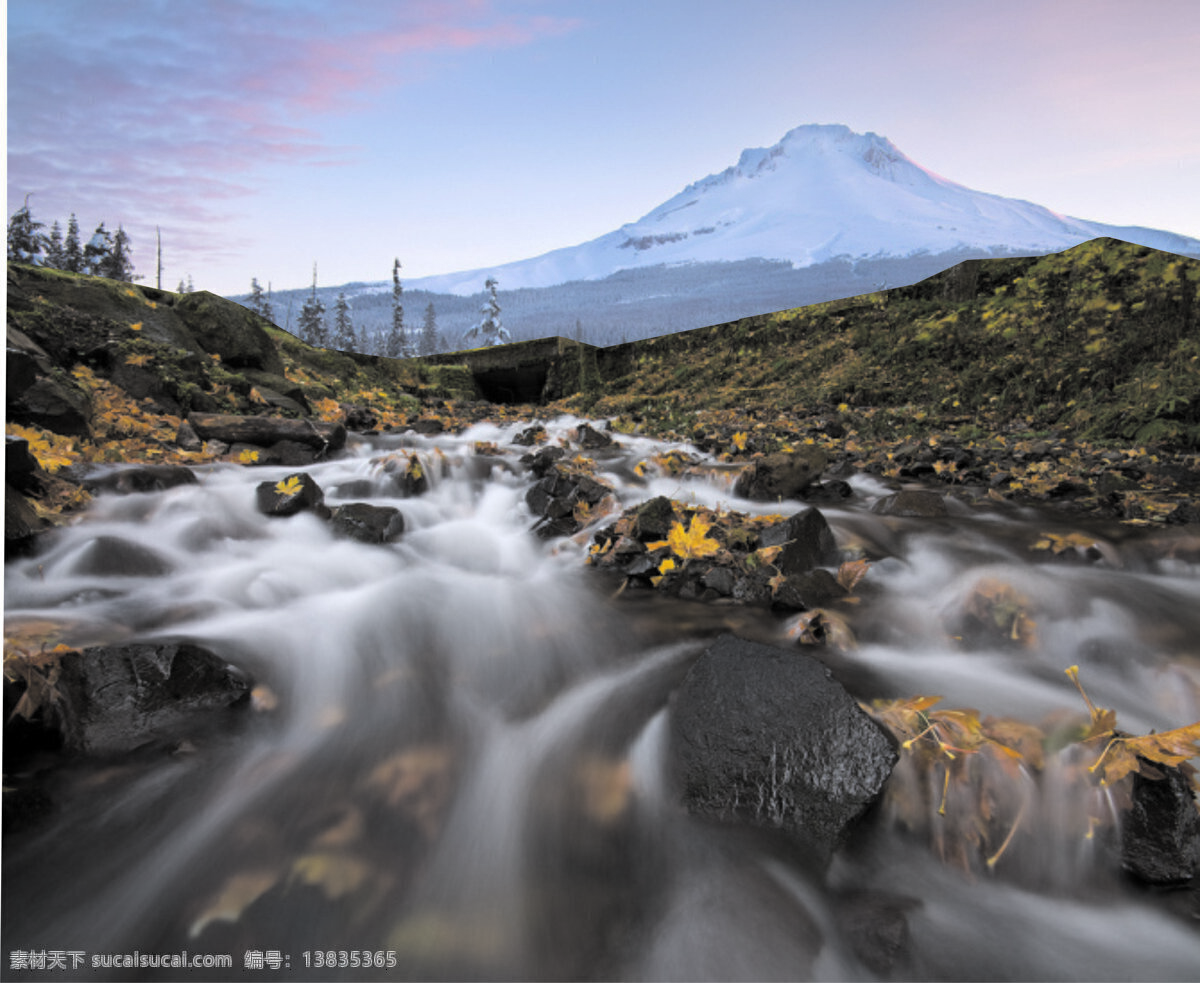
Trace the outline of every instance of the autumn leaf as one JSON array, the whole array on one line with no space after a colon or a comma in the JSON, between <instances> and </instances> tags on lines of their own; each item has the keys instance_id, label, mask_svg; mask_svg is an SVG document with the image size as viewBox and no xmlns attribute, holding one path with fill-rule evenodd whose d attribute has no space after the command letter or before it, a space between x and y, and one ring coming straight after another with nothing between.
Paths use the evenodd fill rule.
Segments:
<instances>
[{"instance_id":1,"label":"autumn leaf","mask_svg":"<svg viewBox=\"0 0 1200 983\"><path fill-rule=\"evenodd\" d=\"M651 576L650 580L653 586L657 587L664 577L676 567L675 561L668 556L657 568L658 572L656 576Z\"/></svg>"},{"instance_id":2,"label":"autumn leaf","mask_svg":"<svg viewBox=\"0 0 1200 983\"><path fill-rule=\"evenodd\" d=\"M674 554L685 561L715 554L720 548L720 542L707 536L712 524L695 514L691 519L687 529L678 521L673 522L667 540L646 544L649 552L667 545Z\"/></svg>"},{"instance_id":3,"label":"autumn leaf","mask_svg":"<svg viewBox=\"0 0 1200 983\"><path fill-rule=\"evenodd\" d=\"M837 575L837 582L848 592L852 593L868 572L870 565L869 561L861 559L842 562Z\"/></svg>"},{"instance_id":4,"label":"autumn leaf","mask_svg":"<svg viewBox=\"0 0 1200 983\"><path fill-rule=\"evenodd\" d=\"M744 452L746 448L749 434L743 431L734 433L731 438L731 442L738 452Z\"/></svg>"},{"instance_id":5,"label":"autumn leaf","mask_svg":"<svg viewBox=\"0 0 1200 983\"><path fill-rule=\"evenodd\" d=\"M336 400L329 398L322 398L324 399L315 400L312 405L317 412L320 419L326 422L337 422L342 418L342 414L340 405Z\"/></svg>"},{"instance_id":6,"label":"autumn leaf","mask_svg":"<svg viewBox=\"0 0 1200 983\"><path fill-rule=\"evenodd\" d=\"M246 465L257 463L259 459L260 453L258 450L247 448L241 451L238 459L241 464Z\"/></svg>"},{"instance_id":7,"label":"autumn leaf","mask_svg":"<svg viewBox=\"0 0 1200 983\"><path fill-rule=\"evenodd\" d=\"M198 937L210 923L221 921L235 923L247 908L279 881L279 871L263 868L238 873L229 878L215 897L191 925L188 932L190 938Z\"/></svg>"},{"instance_id":8,"label":"autumn leaf","mask_svg":"<svg viewBox=\"0 0 1200 983\"><path fill-rule=\"evenodd\" d=\"M370 879L372 867L363 860L345 851L328 850L310 853L297 858L291 868L291 878L305 884L320 887L331 901L357 890Z\"/></svg>"},{"instance_id":9,"label":"autumn leaf","mask_svg":"<svg viewBox=\"0 0 1200 983\"><path fill-rule=\"evenodd\" d=\"M150 364L153 360L153 356L149 354L137 354L126 357L125 364L137 367L141 367Z\"/></svg>"},{"instance_id":10,"label":"autumn leaf","mask_svg":"<svg viewBox=\"0 0 1200 983\"><path fill-rule=\"evenodd\" d=\"M142 330L142 322L138 322L130 324L130 330L137 332Z\"/></svg>"},{"instance_id":11,"label":"autumn leaf","mask_svg":"<svg viewBox=\"0 0 1200 983\"><path fill-rule=\"evenodd\" d=\"M292 497L300 492L302 488L302 482L300 476L293 475L276 483L275 490L278 494L288 497Z\"/></svg>"}]
</instances>

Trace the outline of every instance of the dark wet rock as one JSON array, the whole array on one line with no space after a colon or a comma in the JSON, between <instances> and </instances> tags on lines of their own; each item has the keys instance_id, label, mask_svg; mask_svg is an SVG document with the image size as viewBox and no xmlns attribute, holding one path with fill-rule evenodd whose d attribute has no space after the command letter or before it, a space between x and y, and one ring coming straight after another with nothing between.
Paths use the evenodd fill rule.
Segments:
<instances>
[{"instance_id":1,"label":"dark wet rock","mask_svg":"<svg viewBox=\"0 0 1200 983\"><path fill-rule=\"evenodd\" d=\"M38 461L30 451L28 442L24 438L6 437L5 470L5 482L20 491L29 491L35 489L40 483L38 476L39 466Z\"/></svg>"},{"instance_id":2,"label":"dark wet rock","mask_svg":"<svg viewBox=\"0 0 1200 983\"><path fill-rule=\"evenodd\" d=\"M186 419L199 438L205 441L215 440L226 444L245 443L267 448L281 441L295 441L311 448L321 454L333 453L343 448L346 440L346 428L338 423L257 415L253 416L240 416L225 414L191 413Z\"/></svg>"},{"instance_id":3,"label":"dark wet rock","mask_svg":"<svg viewBox=\"0 0 1200 983\"><path fill-rule=\"evenodd\" d=\"M1189 502L1179 504L1165 519L1166 523L1173 525L1192 524L1200 523L1200 508Z\"/></svg>"},{"instance_id":4,"label":"dark wet rock","mask_svg":"<svg viewBox=\"0 0 1200 983\"><path fill-rule=\"evenodd\" d=\"M276 517L288 517L303 511L312 511L323 517L328 517L330 513L324 503L323 491L315 480L306 472L298 472L275 482L267 481L259 484L256 491L257 509L265 515Z\"/></svg>"},{"instance_id":5,"label":"dark wet rock","mask_svg":"<svg viewBox=\"0 0 1200 983\"><path fill-rule=\"evenodd\" d=\"M769 571L760 568L740 574L735 581L732 593L734 599L745 604L763 606L768 605L771 601L773 592L769 581L772 575Z\"/></svg>"},{"instance_id":6,"label":"dark wet rock","mask_svg":"<svg viewBox=\"0 0 1200 983\"><path fill-rule=\"evenodd\" d=\"M724 635L696 660L673 699L670 720L670 762L680 795L690 813L714 820L782 830L823 858L829 857L880 793L898 757L892 741L818 661L805 655Z\"/></svg>"},{"instance_id":7,"label":"dark wet rock","mask_svg":"<svg viewBox=\"0 0 1200 983\"><path fill-rule=\"evenodd\" d=\"M412 454L388 459L384 467L384 471L397 494L407 498L418 496L427 492L430 486L428 474L425 466L418 455Z\"/></svg>"},{"instance_id":8,"label":"dark wet rock","mask_svg":"<svg viewBox=\"0 0 1200 983\"><path fill-rule=\"evenodd\" d=\"M546 430L544 426L540 424L536 424L525 429L513 438L513 443L522 446L535 446L542 441L546 439Z\"/></svg>"},{"instance_id":9,"label":"dark wet rock","mask_svg":"<svg viewBox=\"0 0 1200 983\"><path fill-rule=\"evenodd\" d=\"M175 568L171 562L150 548L128 540L113 536L97 536L74 561L72 573L85 576L115 576L144 577L163 576L170 573Z\"/></svg>"},{"instance_id":10,"label":"dark wet rock","mask_svg":"<svg viewBox=\"0 0 1200 983\"><path fill-rule=\"evenodd\" d=\"M836 503L845 501L853 496L853 489L846 481L835 479L817 483L809 487L805 494L806 501L813 503Z\"/></svg>"},{"instance_id":11,"label":"dark wet rock","mask_svg":"<svg viewBox=\"0 0 1200 983\"><path fill-rule=\"evenodd\" d=\"M887 516L911 518L944 518L948 514L944 497L936 492L923 489L907 489L887 496L876 502L872 507L872 512Z\"/></svg>"},{"instance_id":12,"label":"dark wet rock","mask_svg":"<svg viewBox=\"0 0 1200 983\"><path fill-rule=\"evenodd\" d=\"M219 355L223 364L233 369L254 369L280 376L284 375L284 366L280 355L266 330L266 320L248 309L209 292L200 290L180 295L174 301L173 312L183 321L204 352Z\"/></svg>"},{"instance_id":13,"label":"dark wet rock","mask_svg":"<svg viewBox=\"0 0 1200 983\"><path fill-rule=\"evenodd\" d=\"M30 555L34 552L37 538L46 526L30 502L10 484L5 484L5 516L4 523L5 545L5 561Z\"/></svg>"},{"instance_id":14,"label":"dark wet rock","mask_svg":"<svg viewBox=\"0 0 1200 983\"><path fill-rule=\"evenodd\" d=\"M757 501L779 501L799 497L820 477L827 465L828 460L825 451L814 445L806 445L791 453L774 453L762 458L740 475L734 487L734 495Z\"/></svg>"},{"instance_id":15,"label":"dark wet rock","mask_svg":"<svg viewBox=\"0 0 1200 983\"><path fill-rule=\"evenodd\" d=\"M664 496L658 496L638 506L634 514L632 533L641 543L666 539L671 527L676 520L672 500Z\"/></svg>"},{"instance_id":16,"label":"dark wet rock","mask_svg":"<svg viewBox=\"0 0 1200 983\"><path fill-rule=\"evenodd\" d=\"M306 402L302 402L268 387L257 385L254 389L260 401L274 410L278 410L296 417L307 416L310 412ZM349 429L370 429L370 425L366 427L352 425L349 413L344 424ZM371 419L375 419L372 414Z\"/></svg>"},{"instance_id":17,"label":"dark wet rock","mask_svg":"<svg viewBox=\"0 0 1200 983\"><path fill-rule=\"evenodd\" d=\"M200 451L203 447L203 442L194 429L185 419L180 424L177 430L175 444L185 451L193 452Z\"/></svg>"},{"instance_id":18,"label":"dark wet rock","mask_svg":"<svg viewBox=\"0 0 1200 983\"><path fill-rule=\"evenodd\" d=\"M833 533L821 512L814 508L807 508L781 522L763 529L759 536L759 548L782 546L782 551L772 564L781 572L787 576L804 573L816 567L834 563L838 558L838 549Z\"/></svg>"},{"instance_id":19,"label":"dark wet rock","mask_svg":"<svg viewBox=\"0 0 1200 983\"><path fill-rule=\"evenodd\" d=\"M882 976L890 976L908 963L911 955L911 939L909 927L908 912L921 904L917 899L884 891L857 891L835 898L835 916L844 936L858 959L871 971Z\"/></svg>"},{"instance_id":20,"label":"dark wet rock","mask_svg":"<svg viewBox=\"0 0 1200 983\"><path fill-rule=\"evenodd\" d=\"M346 499L369 497L374 496L377 491L375 482L370 479L363 478L361 479L353 479L336 486L335 492L338 497Z\"/></svg>"},{"instance_id":21,"label":"dark wet rock","mask_svg":"<svg viewBox=\"0 0 1200 983\"><path fill-rule=\"evenodd\" d=\"M188 467L176 465L148 465L85 468L79 476L79 483L90 493L106 492L122 494L154 492L180 486L199 483L195 473Z\"/></svg>"},{"instance_id":22,"label":"dark wet rock","mask_svg":"<svg viewBox=\"0 0 1200 983\"><path fill-rule=\"evenodd\" d=\"M65 654L59 659L59 692L62 700L54 712L67 749L87 754L118 754L147 744L174 741L203 715L244 702L251 685L246 675L206 649L187 643L164 643L90 648Z\"/></svg>"},{"instance_id":23,"label":"dark wet rock","mask_svg":"<svg viewBox=\"0 0 1200 983\"><path fill-rule=\"evenodd\" d=\"M302 467L315 463L319 453L311 446L295 440L282 440L273 444L265 450L267 461L287 467Z\"/></svg>"},{"instance_id":24,"label":"dark wet rock","mask_svg":"<svg viewBox=\"0 0 1200 983\"><path fill-rule=\"evenodd\" d=\"M349 431L366 432L374 430L378 424L378 415L369 407L353 405L344 407L345 413L345 425Z\"/></svg>"},{"instance_id":25,"label":"dark wet rock","mask_svg":"<svg viewBox=\"0 0 1200 983\"><path fill-rule=\"evenodd\" d=\"M182 414L181 390L177 384L166 378L153 367L119 362L112 370L110 380L126 392L129 396L138 401L149 400L157 412L177 416Z\"/></svg>"},{"instance_id":26,"label":"dark wet rock","mask_svg":"<svg viewBox=\"0 0 1200 983\"><path fill-rule=\"evenodd\" d=\"M39 376L30 386L16 396L10 392L6 397L7 418L15 422L39 426L58 434L73 436L86 436L90 433L89 423L91 412L89 397L84 391L64 377Z\"/></svg>"},{"instance_id":27,"label":"dark wet rock","mask_svg":"<svg viewBox=\"0 0 1200 983\"><path fill-rule=\"evenodd\" d=\"M445 431L445 424L441 419L435 418L423 418L415 421L410 425L410 429L420 434L427 435L439 434Z\"/></svg>"},{"instance_id":28,"label":"dark wet rock","mask_svg":"<svg viewBox=\"0 0 1200 983\"><path fill-rule=\"evenodd\" d=\"M702 575L701 582L705 587L715 591L719 595L725 597L733 596L737 578L735 572L727 567L713 566Z\"/></svg>"},{"instance_id":29,"label":"dark wet rock","mask_svg":"<svg viewBox=\"0 0 1200 983\"><path fill-rule=\"evenodd\" d=\"M846 596L848 592L828 570L819 568L809 571L789 576L774 592L771 603L775 607L801 611L823 607L833 601Z\"/></svg>"},{"instance_id":30,"label":"dark wet rock","mask_svg":"<svg viewBox=\"0 0 1200 983\"><path fill-rule=\"evenodd\" d=\"M404 529L404 518L398 509L388 506L376 506L365 503L352 503L332 509L331 526L335 535L371 544L380 544L392 542L399 538Z\"/></svg>"},{"instance_id":31,"label":"dark wet rock","mask_svg":"<svg viewBox=\"0 0 1200 983\"><path fill-rule=\"evenodd\" d=\"M577 430L577 441L580 447L585 450L596 450L610 447L615 443L609 434L596 430L587 423L581 423Z\"/></svg>"},{"instance_id":32,"label":"dark wet rock","mask_svg":"<svg viewBox=\"0 0 1200 983\"><path fill-rule=\"evenodd\" d=\"M526 504L538 519L533 529L540 538L569 535L576 532L582 527L575 515L577 505L595 506L613 489L585 473L571 471L565 465L557 464L554 469L530 488L525 497Z\"/></svg>"},{"instance_id":33,"label":"dark wet rock","mask_svg":"<svg viewBox=\"0 0 1200 983\"><path fill-rule=\"evenodd\" d=\"M1151 779L1135 773L1132 792L1133 805L1125 817L1122 826L1122 866L1131 875L1149 884L1173 884L1189 881L1200 869L1200 817L1188 778L1179 769L1155 765L1165 776L1160 779Z\"/></svg>"},{"instance_id":34,"label":"dark wet rock","mask_svg":"<svg viewBox=\"0 0 1200 983\"><path fill-rule=\"evenodd\" d=\"M540 478L549 474L557 462L562 460L567 454L562 447L549 446L542 448L535 452L527 453L520 458L520 463L533 473Z\"/></svg>"}]
</instances>

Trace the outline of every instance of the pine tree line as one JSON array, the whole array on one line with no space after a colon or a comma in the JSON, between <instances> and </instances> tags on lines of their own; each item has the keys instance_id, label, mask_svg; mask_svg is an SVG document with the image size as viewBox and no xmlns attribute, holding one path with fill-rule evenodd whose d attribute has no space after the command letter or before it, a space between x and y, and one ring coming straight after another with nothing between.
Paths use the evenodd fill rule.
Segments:
<instances>
[{"instance_id":1,"label":"pine tree line","mask_svg":"<svg viewBox=\"0 0 1200 983\"><path fill-rule=\"evenodd\" d=\"M130 282L136 279L130 251L132 241L121 225L115 234L110 232L102 220L86 244L82 243L78 222L73 212L70 216L65 233L60 222L55 219L48 233L43 232L44 224L33 218L27 196L22 207L10 217L7 229L7 258L13 261Z\"/></svg>"},{"instance_id":2,"label":"pine tree line","mask_svg":"<svg viewBox=\"0 0 1200 983\"><path fill-rule=\"evenodd\" d=\"M392 358L407 358L434 354L447 347L447 340L438 332L436 308L432 302L427 303L420 331L409 331L405 322L402 286L399 273L401 265L397 257L393 265L392 311L388 330L369 333L364 327L356 331L351 305L344 292L339 292L333 311L332 324L327 319L327 308L318 293L318 271L314 262L311 290L301 309L294 334L307 344ZM486 282L491 295L483 310L484 317L477 328L487 344L498 344L510 337L499 321L500 308L496 296L496 280L490 279ZM252 278L250 294L245 303L248 308L275 323L274 311L269 288L265 293L257 278ZM290 315L285 329L290 330Z\"/></svg>"}]
</instances>

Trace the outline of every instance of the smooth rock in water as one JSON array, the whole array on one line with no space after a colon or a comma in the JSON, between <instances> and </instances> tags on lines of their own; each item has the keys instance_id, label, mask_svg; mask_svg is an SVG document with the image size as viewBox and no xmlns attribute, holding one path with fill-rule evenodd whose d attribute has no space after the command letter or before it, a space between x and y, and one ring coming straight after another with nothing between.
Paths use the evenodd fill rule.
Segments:
<instances>
[{"instance_id":1,"label":"smooth rock in water","mask_svg":"<svg viewBox=\"0 0 1200 983\"><path fill-rule=\"evenodd\" d=\"M577 430L578 445L585 450L595 450L610 447L615 443L608 434L596 430L587 423L581 423Z\"/></svg>"},{"instance_id":2,"label":"smooth rock in water","mask_svg":"<svg viewBox=\"0 0 1200 983\"><path fill-rule=\"evenodd\" d=\"M520 458L520 463L525 466L539 478L544 477L554 468L555 463L565 457L565 451L562 447L554 446L542 447L536 452L527 453Z\"/></svg>"},{"instance_id":3,"label":"smooth rock in water","mask_svg":"<svg viewBox=\"0 0 1200 983\"><path fill-rule=\"evenodd\" d=\"M544 426L540 424L535 424L522 431L513 438L513 443L522 446L534 446L546 438L546 431Z\"/></svg>"},{"instance_id":4,"label":"smooth rock in water","mask_svg":"<svg viewBox=\"0 0 1200 983\"><path fill-rule=\"evenodd\" d=\"M331 527L335 535L371 544L381 544L396 541L404 530L403 516L397 508L386 506L376 506L365 503L352 503L332 509Z\"/></svg>"},{"instance_id":5,"label":"smooth rock in water","mask_svg":"<svg viewBox=\"0 0 1200 983\"><path fill-rule=\"evenodd\" d=\"M859 706L821 662L806 655L725 635L697 659L674 697L670 717L670 763L688 812L723 822L779 829L812 849L818 857L828 858L883 789L898 756L892 740Z\"/></svg>"},{"instance_id":6,"label":"smooth rock in water","mask_svg":"<svg viewBox=\"0 0 1200 983\"><path fill-rule=\"evenodd\" d=\"M534 528L540 538L573 534L581 528L581 524L575 517L575 506L582 503L590 507L598 504L612 489L586 474L572 473L558 465L527 492L525 502L539 519Z\"/></svg>"},{"instance_id":7,"label":"smooth rock in water","mask_svg":"<svg viewBox=\"0 0 1200 983\"><path fill-rule=\"evenodd\" d=\"M90 648L62 655L58 690L62 701L55 713L67 749L89 754L114 754L129 751L148 743L173 740L200 715L230 707L247 697L251 684L246 675L208 650L186 643L166 643Z\"/></svg>"},{"instance_id":8,"label":"smooth rock in water","mask_svg":"<svg viewBox=\"0 0 1200 983\"><path fill-rule=\"evenodd\" d=\"M258 510L266 515L276 517L288 517L307 510L327 518L330 513L324 503L324 493L316 481L307 472L297 472L276 482L266 481L257 485L256 496Z\"/></svg>"},{"instance_id":9,"label":"smooth rock in water","mask_svg":"<svg viewBox=\"0 0 1200 983\"><path fill-rule=\"evenodd\" d=\"M824 607L832 601L846 596L848 592L828 570L818 568L807 572L788 576L775 592L772 598L772 606L782 608L801 611Z\"/></svg>"},{"instance_id":10,"label":"smooth rock in water","mask_svg":"<svg viewBox=\"0 0 1200 983\"><path fill-rule=\"evenodd\" d=\"M135 465L126 467L96 468L82 474L81 484L88 492L113 492L119 494L141 493L159 491L183 485L197 484L198 480L194 472L188 467L176 465Z\"/></svg>"},{"instance_id":11,"label":"smooth rock in water","mask_svg":"<svg viewBox=\"0 0 1200 983\"><path fill-rule=\"evenodd\" d=\"M47 524L38 515L32 504L7 482L5 488L5 510L4 527L6 560L33 554L38 535L45 529Z\"/></svg>"},{"instance_id":12,"label":"smooth rock in water","mask_svg":"<svg viewBox=\"0 0 1200 983\"><path fill-rule=\"evenodd\" d=\"M943 496L933 491L920 489L908 489L886 496L875 503L872 507L872 512L887 516L911 518L944 518L948 514L945 500Z\"/></svg>"},{"instance_id":13,"label":"smooth rock in water","mask_svg":"<svg viewBox=\"0 0 1200 983\"><path fill-rule=\"evenodd\" d=\"M1152 780L1135 773L1132 792L1133 805L1122 823L1122 867L1139 880L1153 884L1169 884L1189 881L1200 868L1200 814L1187 777L1176 768L1155 765L1166 777Z\"/></svg>"},{"instance_id":14,"label":"smooth rock in water","mask_svg":"<svg viewBox=\"0 0 1200 983\"><path fill-rule=\"evenodd\" d=\"M172 563L150 548L118 536L97 536L80 554L74 561L71 572L76 575L91 576L125 576L134 577L163 576L173 571L174 567Z\"/></svg>"},{"instance_id":15,"label":"smooth rock in water","mask_svg":"<svg viewBox=\"0 0 1200 983\"><path fill-rule=\"evenodd\" d=\"M756 501L777 501L796 498L818 479L828 464L827 456L822 449L813 445L806 445L790 453L781 452L768 455L755 463L738 477L734 487L734 495Z\"/></svg>"},{"instance_id":16,"label":"smooth rock in water","mask_svg":"<svg viewBox=\"0 0 1200 983\"><path fill-rule=\"evenodd\" d=\"M245 443L267 448L280 441L297 441L321 453L331 453L343 449L346 439L346 428L339 423L267 416L243 416L192 412L186 419L196 434L204 441L216 440L226 444Z\"/></svg>"},{"instance_id":17,"label":"smooth rock in water","mask_svg":"<svg viewBox=\"0 0 1200 983\"><path fill-rule=\"evenodd\" d=\"M805 573L817 567L835 563L839 555L835 537L823 514L814 508L807 508L783 521L764 529L760 534L758 548L782 546L782 551L773 562L774 567L787 576Z\"/></svg>"}]
</instances>

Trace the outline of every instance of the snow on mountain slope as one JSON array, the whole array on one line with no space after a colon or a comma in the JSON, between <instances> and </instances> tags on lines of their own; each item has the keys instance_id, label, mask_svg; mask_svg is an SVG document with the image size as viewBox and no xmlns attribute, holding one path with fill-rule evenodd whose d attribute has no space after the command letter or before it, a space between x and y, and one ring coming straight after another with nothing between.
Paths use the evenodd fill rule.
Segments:
<instances>
[{"instance_id":1,"label":"snow on mountain slope","mask_svg":"<svg viewBox=\"0 0 1200 983\"><path fill-rule=\"evenodd\" d=\"M805 125L792 130L774 147L744 150L735 166L696 182L637 221L591 241L534 258L490 268L418 279L408 283L412 288L465 295L480 292L486 276L495 276L505 290L603 278L620 270L653 266L761 258L787 261L800 268L842 257L853 259L910 256L967 250L980 254L1038 254L1062 250L1100 235L1200 257L1200 240L1140 227L1116 227L1063 216L1039 205L971 190L923 169L884 138L873 133L859 134L842 125Z\"/></svg>"}]
</instances>

